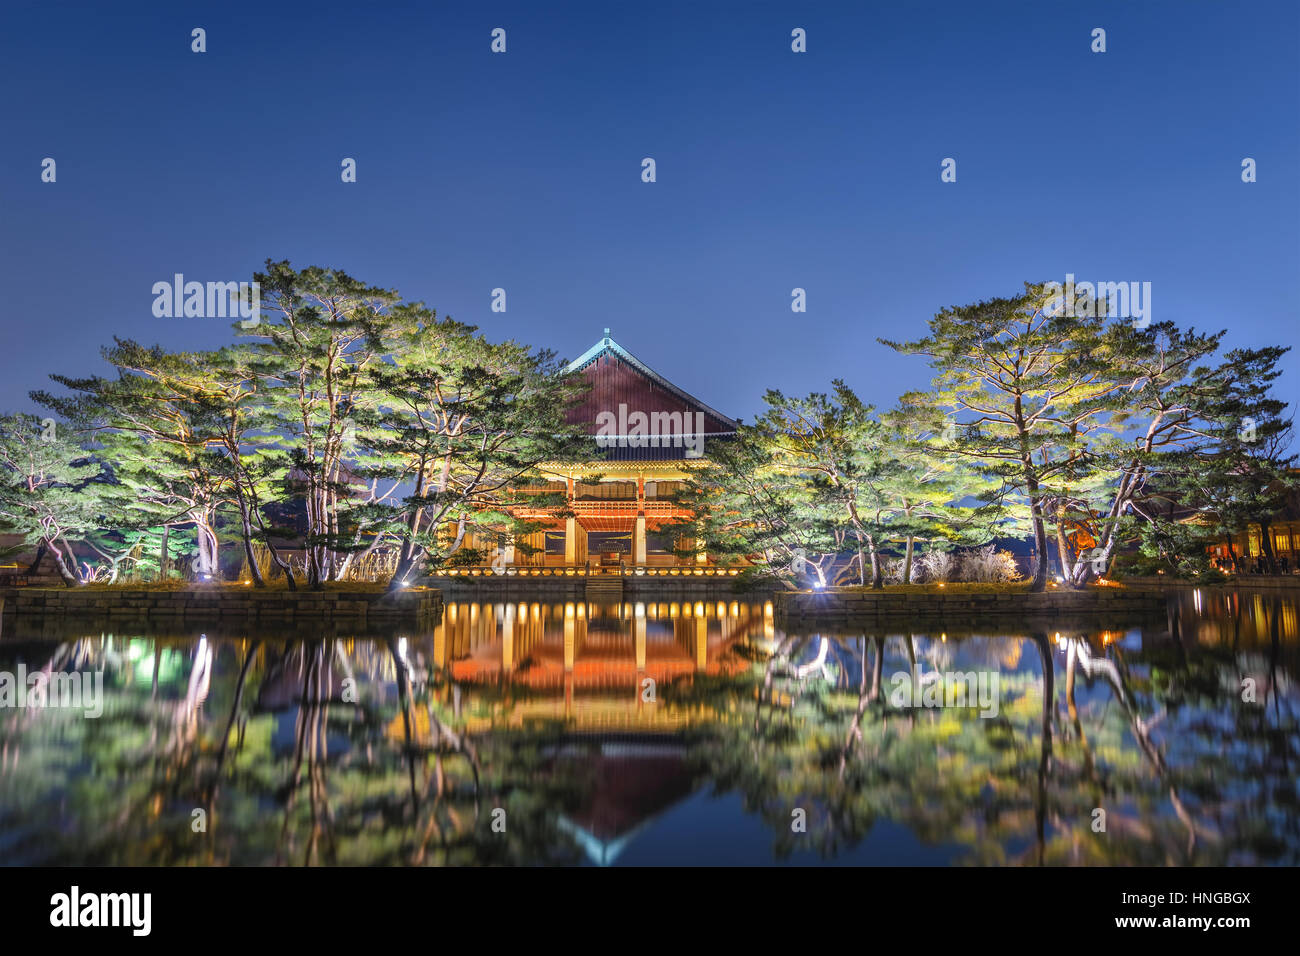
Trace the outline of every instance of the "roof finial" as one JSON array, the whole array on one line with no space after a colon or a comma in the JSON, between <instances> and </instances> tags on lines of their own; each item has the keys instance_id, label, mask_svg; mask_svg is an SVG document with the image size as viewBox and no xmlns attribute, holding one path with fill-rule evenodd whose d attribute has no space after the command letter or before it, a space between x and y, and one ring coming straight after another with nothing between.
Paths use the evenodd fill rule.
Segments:
<instances>
[{"instance_id":1,"label":"roof finial","mask_svg":"<svg viewBox=\"0 0 1300 956\"><path fill-rule=\"evenodd\" d=\"M607 340L610 336L611 330L607 326L604 330L604 336Z\"/></svg>"}]
</instances>

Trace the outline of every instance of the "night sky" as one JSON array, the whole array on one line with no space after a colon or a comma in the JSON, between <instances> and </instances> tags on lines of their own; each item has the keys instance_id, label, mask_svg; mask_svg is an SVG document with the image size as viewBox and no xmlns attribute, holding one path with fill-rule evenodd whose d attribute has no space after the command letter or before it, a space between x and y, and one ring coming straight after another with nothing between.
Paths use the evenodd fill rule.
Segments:
<instances>
[{"instance_id":1,"label":"night sky","mask_svg":"<svg viewBox=\"0 0 1300 956\"><path fill-rule=\"evenodd\" d=\"M875 338L917 338L939 308L1017 292L1025 280L1150 281L1153 319L1228 331L1228 346L1294 343L1300 306L1300 3L1203 0L987 3L410 3L63 3L6 1L0 14L0 275L5 289L0 411L35 410L25 395L51 373L105 373L97 350L115 334L172 348L203 349L233 340L227 320L153 317L151 285L180 273L199 282L247 279L268 257L343 269L485 330L577 356L610 327L617 342L721 412L751 420L767 387L803 394L841 377L878 406L929 380L922 359L897 357ZM1291 354L1279 394L1300 398L1300 356ZM807 314L791 313L792 288L807 289ZM957 159L957 183L940 182L940 161ZM1258 161L1258 183L1241 182L1242 158ZM357 160L357 183L340 182L343 157ZM1090 52L1092 28L1106 29L1107 53ZM489 51L494 27L507 30L507 53ZM206 29L207 53L191 53L192 28ZM808 53L791 52L793 28L806 29ZM656 159L657 183L641 182L642 158ZM57 183L41 182L43 158L57 160ZM495 287L507 291L507 312L489 310Z\"/></svg>"}]
</instances>

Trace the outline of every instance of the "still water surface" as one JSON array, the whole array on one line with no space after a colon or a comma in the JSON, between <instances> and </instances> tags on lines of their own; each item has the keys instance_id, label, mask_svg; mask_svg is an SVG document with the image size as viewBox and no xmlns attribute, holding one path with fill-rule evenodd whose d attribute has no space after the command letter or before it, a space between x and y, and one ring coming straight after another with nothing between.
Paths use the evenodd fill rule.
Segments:
<instances>
[{"instance_id":1,"label":"still water surface","mask_svg":"<svg viewBox=\"0 0 1300 956\"><path fill-rule=\"evenodd\" d=\"M429 633L287 639L274 633L72 633L54 641L0 637L0 674L84 675L80 706L0 707L0 862L8 864L906 864L1295 864L1300 861L1300 809L1297 798L1297 599L1292 593L1187 591L1172 599L1167 621L1101 630L1059 622L1046 629L974 624L962 631L784 632L763 599L621 604L455 603Z\"/></svg>"}]
</instances>

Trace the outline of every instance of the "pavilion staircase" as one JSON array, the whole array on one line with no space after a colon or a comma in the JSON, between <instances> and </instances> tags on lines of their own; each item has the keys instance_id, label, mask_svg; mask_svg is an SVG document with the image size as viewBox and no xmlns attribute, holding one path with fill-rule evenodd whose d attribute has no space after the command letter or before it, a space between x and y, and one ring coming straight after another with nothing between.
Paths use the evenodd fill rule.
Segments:
<instances>
[{"instance_id":1,"label":"pavilion staircase","mask_svg":"<svg viewBox=\"0 0 1300 956\"><path fill-rule=\"evenodd\" d=\"M621 560L617 565L605 562L595 567L589 567L586 579L586 597L588 602L609 603L621 602L623 595L623 574Z\"/></svg>"}]
</instances>

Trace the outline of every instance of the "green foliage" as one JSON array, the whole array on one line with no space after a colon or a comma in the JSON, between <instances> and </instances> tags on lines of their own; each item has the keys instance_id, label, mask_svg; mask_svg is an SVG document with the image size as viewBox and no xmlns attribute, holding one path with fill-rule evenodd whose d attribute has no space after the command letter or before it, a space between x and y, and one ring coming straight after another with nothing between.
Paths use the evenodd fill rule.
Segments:
<instances>
[{"instance_id":1,"label":"green foliage","mask_svg":"<svg viewBox=\"0 0 1300 956\"><path fill-rule=\"evenodd\" d=\"M1205 335L1164 321L1139 330L1121 320L1108 324L1089 315L1066 315L1047 286L1026 284L1024 295L944 310L930 322L930 335L913 343L885 343L904 353L926 355L936 372L930 391L904 395L904 405L921 413L940 407L952 417L951 439L938 453L968 461L997 484L985 499L1000 504L1033 535L1037 560L1033 587L1045 587L1049 537L1053 537L1062 575L1073 586L1103 574L1121 545L1141 540L1144 549L1169 556L1204 549L1204 540L1192 546L1189 534L1169 527L1195 507L1203 511L1202 522L1225 534L1250 522L1267 522L1294 487L1290 458L1282 454L1290 433L1285 404L1269 393L1284 347L1232 351L1211 365L1224 333ZM1249 427L1250 442L1239 438Z\"/></svg>"},{"instance_id":2,"label":"green foliage","mask_svg":"<svg viewBox=\"0 0 1300 956\"><path fill-rule=\"evenodd\" d=\"M254 327L235 326L249 341L202 353L175 353L121 339L102 351L116 377L51 377L69 393L33 392L33 400L64 418L86 441L70 452L105 463L99 498L77 503L97 512L97 523L67 509L69 528L110 564L115 577L120 564L140 573L162 573L180 539L190 537L197 572L219 575L223 540L239 540L254 584L263 585L263 554L294 588L296 568L280 553L299 532L285 524L300 515L305 554L301 569L312 587L347 577L350 567L386 544L401 547L395 583L427 555L444 558L462 546L467 526L503 527L516 536L531 529L502 510L514 488L534 478L541 463L569 458L577 433L564 419L581 386L578 379L564 375L553 354L510 342L491 344L473 327L442 319L422 304L403 301L397 292L363 284L340 271L268 261L266 272L256 274L265 314ZM42 494L66 496L67 483L59 478ZM11 466L16 488L26 472Z\"/></svg>"},{"instance_id":3,"label":"green foliage","mask_svg":"<svg viewBox=\"0 0 1300 956\"><path fill-rule=\"evenodd\" d=\"M395 580L401 580L422 556L437 564L462 549L466 530L502 535L510 542L534 529L529 523L515 519L506 508L514 490L536 474L542 463L569 460L578 450L582 427L566 424L566 413L581 394L581 379L564 375L551 352L534 350L512 341L490 344L475 328L429 314L397 343L392 365L381 365L369 371L369 384L379 399L374 410L358 416L363 435L359 443L375 463L357 471L364 476L403 483L412 490L399 502L386 503L369 512L403 542Z\"/></svg>"},{"instance_id":4,"label":"green foliage","mask_svg":"<svg viewBox=\"0 0 1300 956\"><path fill-rule=\"evenodd\" d=\"M70 585L79 581L77 562L70 543L97 529L102 516L100 506L104 489L101 465L61 428L28 414L12 414L0 418L0 531L21 536L24 544L46 549L52 554L61 577Z\"/></svg>"},{"instance_id":5,"label":"green foliage","mask_svg":"<svg viewBox=\"0 0 1300 956\"><path fill-rule=\"evenodd\" d=\"M873 585L882 585L881 552L892 543L904 542L909 562L915 540L955 542L975 533L986 512L959 508L957 500L978 490L974 471L928 455L934 422L902 410L881 418L840 380L834 381L832 393L791 399L775 389L765 395L766 410L752 426L742 426L734 442L711 451L712 464L696 477L693 494L685 501L700 516L689 528L712 552L730 558L753 558L785 584L827 584L838 557L847 551L858 565L858 580L866 580L868 560Z\"/></svg>"}]
</instances>

